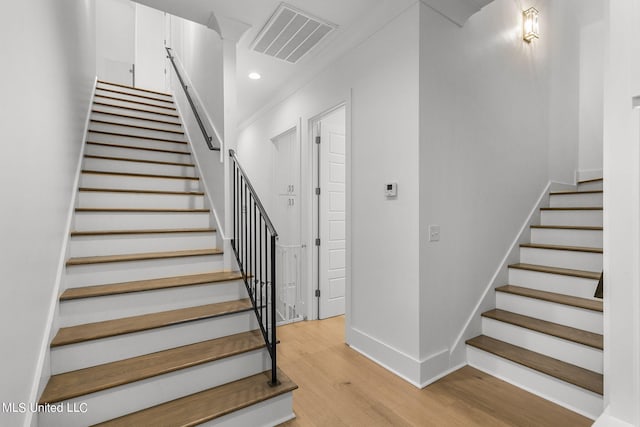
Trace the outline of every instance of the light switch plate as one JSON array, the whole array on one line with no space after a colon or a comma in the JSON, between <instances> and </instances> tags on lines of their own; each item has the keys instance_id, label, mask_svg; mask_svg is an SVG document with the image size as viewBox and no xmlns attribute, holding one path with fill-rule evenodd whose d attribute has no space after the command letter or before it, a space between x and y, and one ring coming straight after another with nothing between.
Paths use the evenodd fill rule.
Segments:
<instances>
[{"instance_id":1,"label":"light switch plate","mask_svg":"<svg viewBox=\"0 0 640 427\"><path fill-rule=\"evenodd\" d=\"M440 226L438 225L430 225L429 228L429 241L432 242L436 242L440 241Z\"/></svg>"}]
</instances>

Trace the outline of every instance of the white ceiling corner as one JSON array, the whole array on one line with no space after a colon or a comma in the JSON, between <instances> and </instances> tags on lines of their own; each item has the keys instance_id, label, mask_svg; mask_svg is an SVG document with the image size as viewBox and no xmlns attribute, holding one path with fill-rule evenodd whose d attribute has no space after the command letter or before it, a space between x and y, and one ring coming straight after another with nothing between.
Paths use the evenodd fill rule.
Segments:
<instances>
[{"instance_id":1,"label":"white ceiling corner","mask_svg":"<svg viewBox=\"0 0 640 427\"><path fill-rule=\"evenodd\" d=\"M484 7L494 0L419 0L424 4L435 10L437 12L457 25L461 27L465 24L470 17L481 10Z\"/></svg>"}]
</instances>

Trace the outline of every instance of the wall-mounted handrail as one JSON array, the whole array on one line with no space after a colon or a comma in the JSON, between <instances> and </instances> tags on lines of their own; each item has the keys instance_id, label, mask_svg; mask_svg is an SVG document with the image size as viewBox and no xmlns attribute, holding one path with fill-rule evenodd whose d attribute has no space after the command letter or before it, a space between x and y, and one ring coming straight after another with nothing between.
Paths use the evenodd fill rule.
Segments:
<instances>
[{"instance_id":1,"label":"wall-mounted handrail","mask_svg":"<svg viewBox=\"0 0 640 427\"><path fill-rule=\"evenodd\" d=\"M194 102L188 90L188 85L186 85L179 71L173 55L171 53L171 47L165 47L169 58L175 71L177 77L189 103L202 133L206 143L209 149L213 151L220 151L220 147L215 147L213 144L213 137L209 135L201 119Z\"/></svg>"},{"instance_id":2,"label":"wall-mounted handrail","mask_svg":"<svg viewBox=\"0 0 640 427\"><path fill-rule=\"evenodd\" d=\"M231 240L231 244L261 331L271 358L271 385L278 384L276 360L277 360L276 313L277 294L276 279L276 244L278 235L249 179L239 163L234 150L228 150L231 160L233 191L232 195L233 213L233 236Z\"/></svg>"}]
</instances>

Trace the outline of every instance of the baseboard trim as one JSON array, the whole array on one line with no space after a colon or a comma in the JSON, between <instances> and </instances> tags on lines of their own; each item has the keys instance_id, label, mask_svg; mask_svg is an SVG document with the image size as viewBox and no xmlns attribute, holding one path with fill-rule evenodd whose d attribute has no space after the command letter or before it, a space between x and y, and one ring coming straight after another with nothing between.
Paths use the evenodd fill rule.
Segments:
<instances>
[{"instance_id":1,"label":"baseboard trim","mask_svg":"<svg viewBox=\"0 0 640 427\"><path fill-rule=\"evenodd\" d=\"M592 427L633 427L633 425L611 415L609 406L607 406L601 415L598 417Z\"/></svg>"},{"instance_id":2,"label":"baseboard trim","mask_svg":"<svg viewBox=\"0 0 640 427\"><path fill-rule=\"evenodd\" d=\"M78 192L74 190L79 187L83 160L86 146L86 136L88 132L98 78L96 76L93 83L93 86L87 109L84 129L82 134L81 147L78 158L73 186L71 187L73 191L68 210L68 214L65 227L65 233L62 242L54 286L54 290L49 309L46 323L35 372L32 383L32 387L30 395L30 402L37 402L39 395L44 387L50 376L50 369L45 369L45 365L48 363L49 345L54 327L58 305L58 296L61 291L66 261L68 254L70 237L75 206ZM34 413L27 410L24 426L29 427L34 423Z\"/></svg>"}]
</instances>

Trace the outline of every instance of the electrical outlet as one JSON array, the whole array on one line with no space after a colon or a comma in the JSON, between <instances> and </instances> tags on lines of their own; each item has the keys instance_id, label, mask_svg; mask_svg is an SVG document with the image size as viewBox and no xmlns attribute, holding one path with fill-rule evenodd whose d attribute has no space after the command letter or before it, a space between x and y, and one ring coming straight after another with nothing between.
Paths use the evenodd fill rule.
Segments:
<instances>
[{"instance_id":1,"label":"electrical outlet","mask_svg":"<svg viewBox=\"0 0 640 427\"><path fill-rule=\"evenodd\" d=\"M429 228L429 241L432 242L436 242L440 241L440 226L438 225L430 225Z\"/></svg>"}]
</instances>

